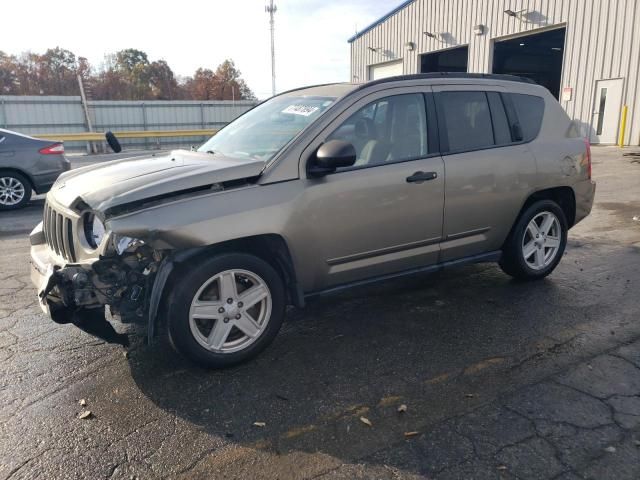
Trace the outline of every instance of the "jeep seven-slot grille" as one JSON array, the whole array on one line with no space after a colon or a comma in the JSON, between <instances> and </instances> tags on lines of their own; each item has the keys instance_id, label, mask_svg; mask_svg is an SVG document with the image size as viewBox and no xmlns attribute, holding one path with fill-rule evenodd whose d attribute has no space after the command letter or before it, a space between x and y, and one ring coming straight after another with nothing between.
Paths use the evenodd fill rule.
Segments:
<instances>
[{"instance_id":1,"label":"jeep seven-slot grille","mask_svg":"<svg viewBox=\"0 0 640 480\"><path fill-rule=\"evenodd\" d=\"M43 229L46 241L50 248L57 254L67 261L75 262L75 253L73 241L73 235L72 220L54 209L47 203L45 203L43 218Z\"/></svg>"}]
</instances>

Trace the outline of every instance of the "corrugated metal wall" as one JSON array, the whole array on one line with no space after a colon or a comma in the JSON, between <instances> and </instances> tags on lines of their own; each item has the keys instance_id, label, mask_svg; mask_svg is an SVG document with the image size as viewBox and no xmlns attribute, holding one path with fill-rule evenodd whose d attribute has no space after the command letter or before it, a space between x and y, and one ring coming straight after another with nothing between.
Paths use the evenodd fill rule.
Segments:
<instances>
[{"instance_id":1,"label":"corrugated metal wall","mask_svg":"<svg viewBox=\"0 0 640 480\"><path fill-rule=\"evenodd\" d=\"M255 102L243 101L91 101L87 104L95 131L117 130L181 130L218 128L228 123L255 105ZM0 127L27 134L62 133L82 132L87 131L85 119L80 97L71 96L0 96ZM123 145L129 147L167 147L201 143L203 137L167 137L158 140L158 142L140 139L130 139L122 140ZM79 142L66 142L64 147L84 149L85 145Z\"/></svg>"},{"instance_id":2,"label":"corrugated metal wall","mask_svg":"<svg viewBox=\"0 0 640 480\"><path fill-rule=\"evenodd\" d=\"M419 69L419 55L456 46L469 45L468 72L491 73L493 41L532 31L567 26L561 87L573 87L573 100L562 103L569 115L582 123L586 133L592 119L596 81L602 79L624 78L623 103L630 107L625 136L627 144L640 145L640 0L416 0L351 43L351 73L353 81L362 82L368 80L368 66L402 57L405 73L417 73ZM473 26L483 24L487 31L482 35L474 35ZM425 30L436 34L445 33L445 41L424 35ZM507 10L524 11L521 17L515 18L503 13ZM415 51L405 50L405 42L416 43ZM380 49L372 52L368 47Z\"/></svg>"}]
</instances>

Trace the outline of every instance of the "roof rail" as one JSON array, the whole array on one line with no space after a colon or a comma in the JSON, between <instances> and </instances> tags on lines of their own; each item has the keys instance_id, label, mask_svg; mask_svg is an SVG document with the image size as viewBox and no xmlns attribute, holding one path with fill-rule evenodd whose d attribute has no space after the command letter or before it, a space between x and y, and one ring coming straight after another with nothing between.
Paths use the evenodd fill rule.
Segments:
<instances>
[{"instance_id":1,"label":"roof rail","mask_svg":"<svg viewBox=\"0 0 640 480\"><path fill-rule=\"evenodd\" d=\"M518 82L538 85L536 82L529 78L519 76L504 74L491 74L477 73L455 72L435 72L433 73L409 74L382 78L365 83L361 85L362 87L395 81L422 79L479 79L496 80Z\"/></svg>"}]
</instances>

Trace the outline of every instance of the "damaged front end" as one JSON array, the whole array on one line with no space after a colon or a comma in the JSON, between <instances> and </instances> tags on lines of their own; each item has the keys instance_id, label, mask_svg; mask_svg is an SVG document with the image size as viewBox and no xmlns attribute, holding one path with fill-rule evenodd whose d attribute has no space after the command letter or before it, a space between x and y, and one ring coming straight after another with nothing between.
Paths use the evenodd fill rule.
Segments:
<instances>
[{"instance_id":1,"label":"damaged front end","mask_svg":"<svg viewBox=\"0 0 640 480\"><path fill-rule=\"evenodd\" d=\"M104 306L109 306L111 314L119 317L123 323L144 322L149 319L150 299L159 268L166 256L162 251L155 250L140 240L112 235L106 241L108 242L103 254L94 259L76 263L67 263L62 266L52 265L47 262L40 266L35 262L32 245L32 260L33 266L40 276L39 299L43 308L55 322L80 324L89 319L104 318Z\"/></svg>"}]
</instances>

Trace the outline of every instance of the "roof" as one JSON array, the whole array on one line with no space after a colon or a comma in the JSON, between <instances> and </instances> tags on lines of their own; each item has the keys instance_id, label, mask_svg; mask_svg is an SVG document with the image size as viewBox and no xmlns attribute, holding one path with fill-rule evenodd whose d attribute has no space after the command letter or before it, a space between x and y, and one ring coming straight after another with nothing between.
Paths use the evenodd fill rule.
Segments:
<instances>
[{"instance_id":1,"label":"roof","mask_svg":"<svg viewBox=\"0 0 640 480\"><path fill-rule=\"evenodd\" d=\"M392 16L410 4L414 2L414 0L405 0L405 1L376 21L369 25L359 32L358 31L355 35L348 39L348 42L351 43L366 33L385 21Z\"/></svg>"}]
</instances>

